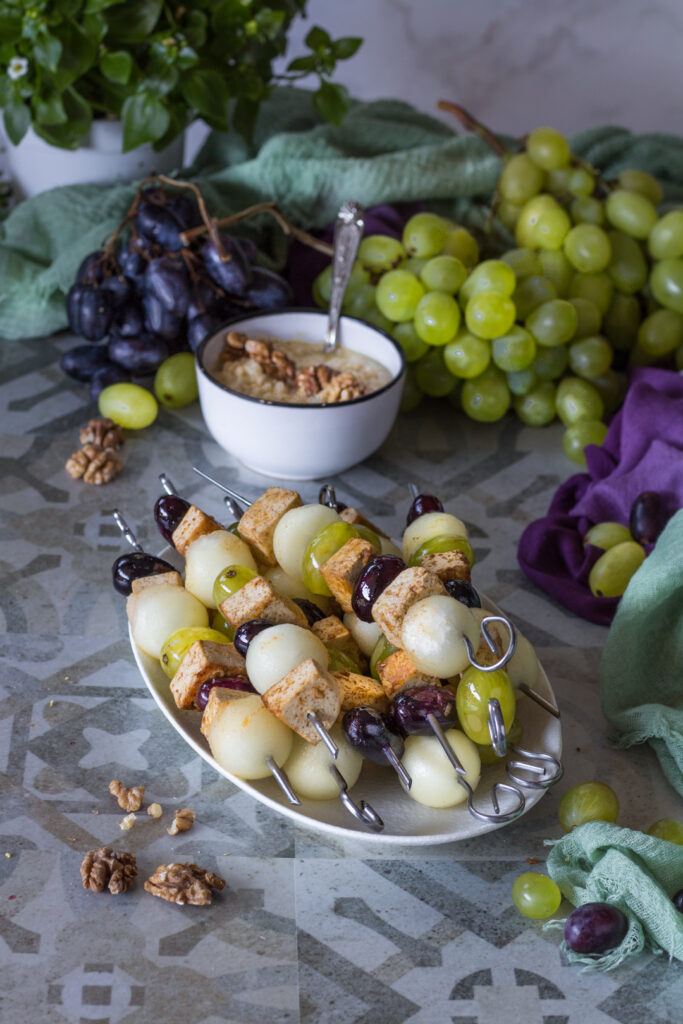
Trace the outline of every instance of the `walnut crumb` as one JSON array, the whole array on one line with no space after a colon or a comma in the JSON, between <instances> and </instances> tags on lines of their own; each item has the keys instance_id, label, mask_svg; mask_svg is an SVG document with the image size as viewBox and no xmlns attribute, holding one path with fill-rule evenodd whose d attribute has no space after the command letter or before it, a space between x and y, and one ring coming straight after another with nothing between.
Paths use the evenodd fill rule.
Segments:
<instances>
[{"instance_id":1,"label":"walnut crumb","mask_svg":"<svg viewBox=\"0 0 683 1024\"><path fill-rule=\"evenodd\" d=\"M123 444L125 439L123 430L109 418L92 418L80 432L80 441L82 446L90 443L102 449L108 449L118 450Z\"/></svg>"},{"instance_id":2,"label":"walnut crumb","mask_svg":"<svg viewBox=\"0 0 683 1024\"><path fill-rule=\"evenodd\" d=\"M161 817L163 812L161 805L157 802L152 802L147 808L147 813L153 818L157 819Z\"/></svg>"},{"instance_id":3,"label":"walnut crumb","mask_svg":"<svg viewBox=\"0 0 683 1024\"><path fill-rule=\"evenodd\" d=\"M192 826L195 820L195 812L188 808L182 808L176 810L172 824L167 830L168 835L175 835L181 832L188 831Z\"/></svg>"},{"instance_id":4,"label":"walnut crumb","mask_svg":"<svg viewBox=\"0 0 683 1024\"><path fill-rule=\"evenodd\" d=\"M366 392L365 386L361 385L353 374L348 372L336 374L320 392L320 400L322 404L331 404L351 400L363 396Z\"/></svg>"},{"instance_id":5,"label":"walnut crumb","mask_svg":"<svg viewBox=\"0 0 683 1024\"><path fill-rule=\"evenodd\" d=\"M142 805L145 785L129 787L124 786L119 780L115 779L109 783L109 793L116 797L118 803L121 808L127 811L139 811Z\"/></svg>"},{"instance_id":6,"label":"walnut crumb","mask_svg":"<svg viewBox=\"0 0 683 1024\"><path fill-rule=\"evenodd\" d=\"M130 813L123 818L119 823L119 827L123 830L127 831L132 829L134 825L136 820L136 816L134 813Z\"/></svg>"},{"instance_id":7,"label":"walnut crumb","mask_svg":"<svg viewBox=\"0 0 683 1024\"><path fill-rule=\"evenodd\" d=\"M73 479L81 479L88 484L99 485L108 483L118 475L122 468L123 464L121 459L117 452L110 448L103 449L93 443L88 443L70 457L65 464L65 469Z\"/></svg>"},{"instance_id":8,"label":"walnut crumb","mask_svg":"<svg viewBox=\"0 0 683 1024\"><path fill-rule=\"evenodd\" d=\"M535 865L539 863L540 863L539 859L534 857L526 857L526 862L531 865Z\"/></svg>"},{"instance_id":9,"label":"walnut crumb","mask_svg":"<svg viewBox=\"0 0 683 1024\"><path fill-rule=\"evenodd\" d=\"M162 899L182 905L206 905L212 903L212 889L220 891L224 888L225 882L223 878L200 867L193 863L172 863L160 865L152 876L144 882L144 889L149 893Z\"/></svg>"},{"instance_id":10,"label":"walnut crumb","mask_svg":"<svg viewBox=\"0 0 683 1024\"><path fill-rule=\"evenodd\" d=\"M86 853L80 867L80 871L83 887L97 893L102 892L106 887L113 894L118 894L126 891L132 884L137 872L136 858L133 854L126 852L116 852L107 847L103 847L97 850L93 850Z\"/></svg>"}]
</instances>

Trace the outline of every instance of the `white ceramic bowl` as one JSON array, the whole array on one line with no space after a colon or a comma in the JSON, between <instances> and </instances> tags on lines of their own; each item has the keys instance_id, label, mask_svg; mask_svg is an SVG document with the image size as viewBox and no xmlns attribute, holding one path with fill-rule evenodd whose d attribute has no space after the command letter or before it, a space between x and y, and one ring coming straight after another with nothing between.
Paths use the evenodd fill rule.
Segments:
<instances>
[{"instance_id":1,"label":"white ceramic bowl","mask_svg":"<svg viewBox=\"0 0 683 1024\"><path fill-rule=\"evenodd\" d=\"M226 328L202 342L197 351L199 400L206 425L216 442L246 466L264 475L282 479L309 480L336 474L363 460L379 448L389 434L399 408L405 370L405 358L399 345L386 333L358 319L342 316L339 330L339 346L373 358L391 373L389 384L364 397L327 406L288 404L259 399L236 392L217 381L211 374L223 345ZM267 311L230 321L229 328L283 341L298 340L323 344L328 316L322 311L291 309Z\"/></svg>"}]
</instances>

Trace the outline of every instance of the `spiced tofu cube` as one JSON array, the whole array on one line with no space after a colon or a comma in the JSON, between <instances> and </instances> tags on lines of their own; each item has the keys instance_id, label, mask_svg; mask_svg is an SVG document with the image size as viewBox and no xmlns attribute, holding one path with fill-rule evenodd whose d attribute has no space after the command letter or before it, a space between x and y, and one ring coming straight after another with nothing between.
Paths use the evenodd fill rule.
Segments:
<instances>
[{"instance_id":1,"label":"spiced tofu cube","mask_svg":"<svg viewBox=\"0 0 683 1024\"><path fill-rule=\"evenodd\" d=\"M366 659L350 632L339 617L335 615L331 615L312 624L311 628L313 632L322 642L326 647L340 651L361 668L364 664Z\"/></svg>"},{"instance_id":2,"label":"spiced tofu cube","mask_svg":"<svg viewBox=\"0 0 683 1024\"><path fill-rule=\"evenodd\" d=\"M239 523L239 534L250 546L259 563L273 567L277 565L273 547L273 537L276 526L285 513L302 504L301 498L297 492L279 487L271 487L246 510Z\"/></svg>"},{"instance_id":3,"label":"spiced tofu cube","mask_svg":"<svg viewBox=\"0 0 683 1024\"><path fill-rule=\"evenodd\" d=\"M172 542L179 554L184 557L187 550L192 543L200 537L224 528L214 519L195 506L191 505L172 534Z\"/></svg>"},{"instance_id":4,"label":"spiced tofu cube","mask_svg":"<svg viewBox=\"0 0 683 1024\"><path fill-rule=\"evenodd\" d=\"M377 682L374 678L351 672L341 671L336 671L332 673L342 689L341 713L360 706L369 706L379 711L386 711L388 707L388 700L381 684Z\"/></svg>"},{"instance_id":5,"label":"spiced tofu cube","mask_svg":"<svg viewBox=\"0 0 683 1024\"><path fill-rule=\"evenodd\" d=\"M471 571L470 564L464 552L457 550L447 552L424 555L420 560L420 566L438 576L444 583L450 580L464 580L469 582L471 578Z\"/></svg>"},{"instance_id":6,"label":"spiced tofu cube","mask_svg":"<svg viewBox=\"0 0 683 1024\"><path fill-rule=\"evenodd\" d=\"M372 609L373 619L393 646L401 648L401 631L403 620L409 608L417 602L429 596L447 594L445 586L437 576L422 567L409 567L399 573L380 595L375 602Z\"/></svg>"},{"instance_id":7,"label":"spiced tofu cube","mask_svg":"<svg viewBox=\"0 0 683 1024\"><path fill-rule=\"evenodd\" d=\"M290 623L306 628L308 624L305 614L294 601L277 593L268 580L261 576L256 576L250 580L235 593L226 598L219 606L222 615L235 629L243 623L251 619L258 618L266 619L273 623Z\"/></svg>"},{"instance_id":8,"label":"spiced tofu cube","mask_svg":"<svg viewBox=\"0 0 683 1024\"><path fill-rule=\"evenodd\" d=\"M210 728L214 721L219 715L223 708L235 700L243 698L250 695L247 691L234 690L224 687L213 687L210 692L208 701L203 712L200 727L202 734L208 739Z\"/></svg>"},{"instance_id":9,"label":"spiced tofu cube","mask_svg":"<svg viewBox=\"0 0 683 1024\"><path fill-rule=\"evenodd\" d=\"M176 586L183 586L179 572L174 571L167 572L138 578L132 581L131 588L133 594L138 594L143 590L150 586L164 583Z\"/></svg>"},{"instance_id":10,"label":"spiced tofu cube","mask_svg":"<svg viewBox=\"0 0 683 1024\"><path fill-rule=\"evenodd\" d=\"M232 643L222 643L210 641L196 641L189 648L170 683L170 688L178 708L183 710L196 707L195 700L200 686L208 680L233 676L246 678L245 662Z\"/></svg>"},{"instance_id":11,"label":"spiced tofu cube","mask_svg":"<svg viewBox=\"0 0 683 1024\"><path fill-rule=\"evenodd\" d=\"M376 666L384 693L390 701L398 693L404 689L431 686L441 687L439 678L426 675L417 668L405 651L399 650L394 652Z\"/></svg>"},{"instance_id":12,"label":"spiced tofu cube","mask_svg":"<svg viewBox=\"0 0 683 1024\"><path fill-rule=\"evenodd\" d=\"M336 678L329 672L321 667L312 659L306 659L266 691L263 695L263 703L276 717L310 743L318 743L320 738L307 715L313 711L328 730L334 723L340 713L342 689Z\"/></svg>"},{"instance_id":13,"label":"spiced tofu cube","mask_svg":"<svg viewBox=\"0 0 683 1024\"><path fill-rule=\"evenodd\" d=\"M353 612L351 601L356 583L366 565L378 552L372 544L363 538L352 538L347 542L321 566L320 571L323 578L329 589L340 605L344 612Z\"/></svg>"}]
</instances>

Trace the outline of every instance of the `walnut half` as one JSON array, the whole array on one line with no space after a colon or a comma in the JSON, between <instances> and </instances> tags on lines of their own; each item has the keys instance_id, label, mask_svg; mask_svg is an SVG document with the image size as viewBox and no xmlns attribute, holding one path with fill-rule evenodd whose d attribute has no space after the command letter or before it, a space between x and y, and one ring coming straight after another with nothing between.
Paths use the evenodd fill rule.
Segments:
<instances>
[{"instance_id":1,"label":"walnut half","mask_svg":"<svg viewBox=\"0 0 683 1024\"><path fill-rule=\"evenodd\" d=\"M195 820L195 812L187 807L176 810L172 824L167 830L168 835L175 835L181 832L188 831L192 826Z\"/></svg>"},{"instance_id":2,"label":"walnut half","mask_svg":"<svg viewBox=\"0 0 683 1024\"><path fill-rule=\"evenodd\" d=\"M118 894L126 891L132 884L137 872L136 858L133 854L126 852L114 852L108 847L103 847L97 850L93 850L86 853L80 867L80 871L83 887L96 893L103 892L107 887L112 894Z\"/></svg>"},{"instance_id":3,"label":"walnut half","mask_svg":"<svg viewBox=\"0 0 683 1024\"><path fill-rule=\"evenodd\" d=\"M124 810L130 812L135 812L141 809L145 789L144 785L140 786L128 787L124 786L119 780L115 779L109 783L109 790L110 794L116 797L119 806Z\"/></svg>"},{"instance_id":4,"label":"walnut half","mask_svg":"<svg viewBox=\"0 0 683 1024\"><path fill-rule=\"evenodd\" d=\"M204 869L193 863L174 863L159 866L151 877L144 882L144 889L149 893L162 899L182 905L206 905L212 903L212 890L223 890L226 881L219 876Z\"/></svg>"},{"instance_id":5,"label":"walnut half","mask_svg":"<svg viewBox=\"0 0 683 1024\"><path fill-rule=\"evenodd\" d=\"M80 432L80 441L82 446L91 443L102 449L110 448L116 450L122 446L125 439L123 430L109 418L92 418Z\"/></svg>"},{"instance_id":6,"label":"walnut half","mask_svg":"<svg viewBox=\"0 0 683 1024\"><path fill-rule=\"evenodd\" d=\"M103 449L93 443L87 443L66 461L65 467L70 476L75 479L83 478L84 482L96 485L107 483L116 477L121 470L123 463L117 452L109 448Z\"/></svg>"}]
</instances>

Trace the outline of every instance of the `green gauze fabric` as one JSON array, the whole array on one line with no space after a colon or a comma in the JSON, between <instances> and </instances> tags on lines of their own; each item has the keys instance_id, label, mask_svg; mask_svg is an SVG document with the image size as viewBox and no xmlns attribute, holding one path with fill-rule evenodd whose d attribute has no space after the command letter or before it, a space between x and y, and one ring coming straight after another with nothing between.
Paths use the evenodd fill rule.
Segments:
<instances>
[{"instance_id":1,"label":"green gauze fabric","mask_svg":"<svg viewBox=\"0 0 683 1024\"><path fill-rule=\"evenodd\" d=\"M651 553L632 579L620 603L608 635L601 666L601 695L603 714L617 731L616 744L622 747L648 742L654 748L666 777L683 797L683 508L670 520Z\"/></svg>"},{"instance_id":2,"label":"green gauze fabric","mask_svg":"<svg viewBox=\"0 0 683 1024\"><path fill-rule=\"evenodd\" d=\"M252 147L233 135L213 133L184 176L200 184L212 215L225 216L263 199L274 199L287 215L306 227L322 227L333 219L342 201L353 197L365 205L414 200L443 201L442 211L466 223L483 225L501 164L482 140L473 135L457 135L449 126L399 101L354 102L342 127L321 123L304 90L280 88L261 106ZM73 186L52 190L19 205L0 228L0 338L17 339L47 334L66 326L64 298L82 258L102 244L124 216L134 193L133 186ZM683 139L665 134L634 135L622 128L608 127L586 131L572 138L572 150L601 169L608 179L629 165L646 169L660 177L668 200L683 200Z\"/></svg>"},{"instance_id":3,"label":"green gauze fabric","mask_svg":"<svg viewBox=\"0 0 683 1024\"><path fill-rule=\"evenodd\" d=\"M683 962L683 915L672 903L672 896L683 887L683 846L642 833L602 822L591 822L578 827L559 841L545 841L551 848L546 864L548 874L556 882L564 897L575 906L591 902L608 902L620 908L630 921L626 936L618 947L601 955L588 956L574 953L563 944L570 962L583 962L588 969L609 970L621 964L625 959L646 949L667 954ZM565 922L551 921L545 927L550 929L563 927Z\"/></svg>"}]
</instances>

